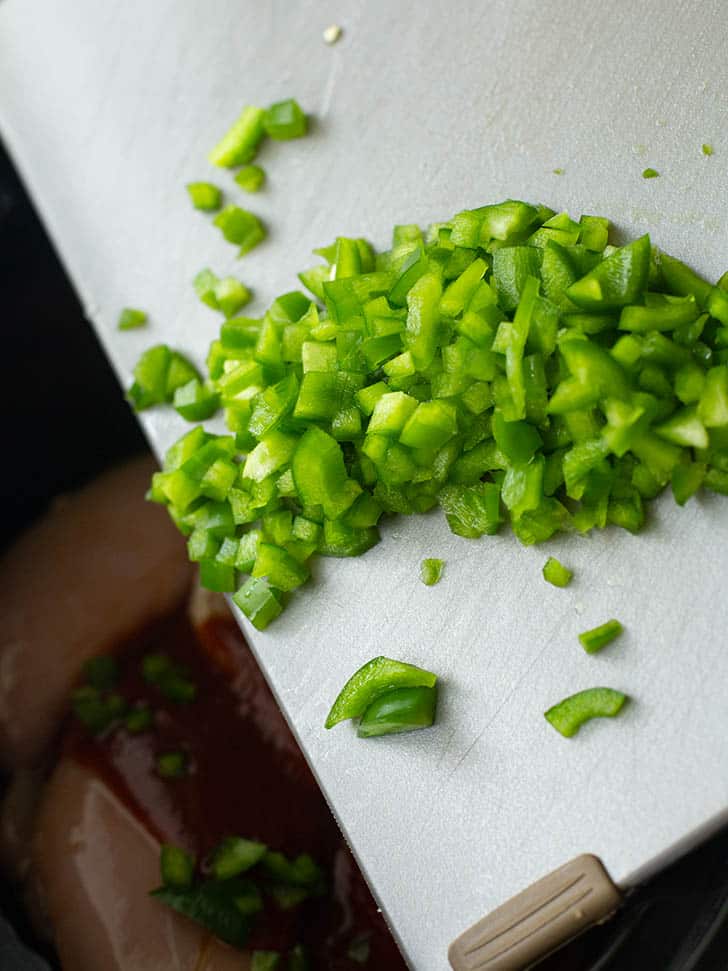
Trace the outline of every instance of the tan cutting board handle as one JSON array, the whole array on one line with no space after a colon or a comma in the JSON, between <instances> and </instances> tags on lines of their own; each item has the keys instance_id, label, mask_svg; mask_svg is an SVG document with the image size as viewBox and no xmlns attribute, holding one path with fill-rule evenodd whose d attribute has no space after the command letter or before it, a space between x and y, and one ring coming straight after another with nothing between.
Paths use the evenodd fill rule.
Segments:
<instances>
[{"instance_id":1,"label":"tan cutting board handle","mask_svg":"<svg viewBox=\"0 0 728 971\"><path fill-rule=\"evenodd\" d=\"M585 853L540 880L477 922L454 941L447 952L453 971L521 971L558 948L590 926L606 919L619 907L622 897L598 857Z\"/></svg>"}]
</instances>

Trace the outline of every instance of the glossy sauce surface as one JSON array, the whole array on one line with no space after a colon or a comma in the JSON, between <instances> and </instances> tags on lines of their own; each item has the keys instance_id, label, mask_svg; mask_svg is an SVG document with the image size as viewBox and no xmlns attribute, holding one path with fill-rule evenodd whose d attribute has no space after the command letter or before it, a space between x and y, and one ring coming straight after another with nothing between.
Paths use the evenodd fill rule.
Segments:
<instances>
[{"instance_id":1,"label":"glossy sauce surface","mask_svg":"<svg viewBox=\"0 0 728 971\"><path fill-rule=\"evenodd\" d=\"M299 942L305 945L314 967L342 971L367 968L397 971L406 967L303 757L233 619L214 616L195 631L182 612L148 630L122 651L119 690L130 701L147 701L155 711L155 727L137 736L120 729L96 739L74 723L66 734L66 752L101 776L158 839L182 845L202 861L224 836L237 835L259 840L291 856L307 852L326 870L328 895L285 912L268 905L251 936L250 946L284 951ZM173 703L141 678L140 659L149 651L164 651L186 668L197 687L197 698L189 704ZM191 771L182 779L162 780L154 768L158 754L181 750L186 753ZM353 943L360 960L348 955Z\"/></svg>"}]
</instances>

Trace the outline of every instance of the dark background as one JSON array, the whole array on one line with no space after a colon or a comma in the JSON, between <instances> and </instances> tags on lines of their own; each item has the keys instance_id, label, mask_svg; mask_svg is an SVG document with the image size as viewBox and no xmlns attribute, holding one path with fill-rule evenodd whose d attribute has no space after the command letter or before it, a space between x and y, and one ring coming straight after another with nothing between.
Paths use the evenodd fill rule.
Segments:
<instances>
[{"instance_id":1,"label":"dark background","mask_svg":"<svg viewBox=\"0 0 728 971\"><path fill-rule=\"evenodd\" d=\"M2 418L0 549L4 550L21 530L42 513L53 496L83 484L111 464L147 447L142 435L80 305L0 143L0 314L4 351L0 359L0 414ZM617 918L589 933L539 966L539 971L728 971L728 832L723 832L634 894ZM29 933L9 887L0 881L0 902L25 938Z\"/></svg>"}]
</instances>

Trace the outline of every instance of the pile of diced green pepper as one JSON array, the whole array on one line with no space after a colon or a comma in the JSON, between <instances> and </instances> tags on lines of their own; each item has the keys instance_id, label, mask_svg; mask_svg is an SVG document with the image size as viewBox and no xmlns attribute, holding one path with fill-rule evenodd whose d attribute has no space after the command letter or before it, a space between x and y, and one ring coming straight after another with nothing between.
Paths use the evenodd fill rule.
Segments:
<instances>
[{"instance_id":1,"label":"pile of diced green pepper","mask_svg":"<svg viewBox=\"0 0 728 971\"><path fill-rule=\"evenodd\" d=\"M195 421L222 407L230 435L212 435L197 425L172 447L152 484L150 499L164 504L188 540L189 557L199 563L204 586L229 593L255 626L262 629L281 612L286 595L307 581L311 556L359 556L377 542L382 515L422 513L441 505L453 532L470 539L496 533L507 520L520 542L532 545L568 528L583 532L613 524L635 532L644 524L645 504L669 484L681 505L702 486L728 495L728 278L712 287L680 262L652 248L648 235L618 249L608 244L608 220L590 215L575 221L566 214L512 200L463 212L422 232L416 225L395 226L391 249L377 254L364 239L341 238L318 252L324 263L299 275L312 297L296 291L277 298L262 319L227 318L207 357L208 382L189 372L175 355L156 351L162 373L138 375L133 396L138 405L171 398L187 383L180 412Z\"/></svg>"}]
</instances>

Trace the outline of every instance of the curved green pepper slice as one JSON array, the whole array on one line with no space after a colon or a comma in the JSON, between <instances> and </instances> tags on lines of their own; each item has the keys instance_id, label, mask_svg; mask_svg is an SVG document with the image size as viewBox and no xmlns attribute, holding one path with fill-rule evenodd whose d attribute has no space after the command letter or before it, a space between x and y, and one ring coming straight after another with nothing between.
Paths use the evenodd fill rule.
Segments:
<instances>
[{"instance_id":1,"label":"curved green pepper slice","mask_svg":"<svg viewBox=\"0 0 728 971\"><path fill-rule=\"evenodd\" d=\"M359 724L357 733L359 737L370 737L407 732L429 727L434 723L437 697L437 688L435 684L431 687L406 687L393 689L374 699L363 714Z\"/></svg>"},{"instance_id":2,"label":"curved green pepper slice","mask_svg":"<svg viewBox=\"0 0 728 971\"><path fill-rule=\"evenodd\" d=\"M555 729L565 737L572 737L586 721L598 717L615 717L627 701L628 696L617 690L604 687L598 687L584 690L566 698L546 711L543 715Z\"/></svg>"},{"instance_id":3,"label":"curved green pepper slice","mask_svg":"<svg viewBox=\"0 0 728 971\"><path fill-rule=\"evenodd\" d=\"M369 661L353 674L341 690L326 719L325 727L329 729L344 720L362 716L377 697L395 688L414 687L433 687L437 680L437 675L415 666L382 656L378 656Z\"/></svg>"}]
</instances>

